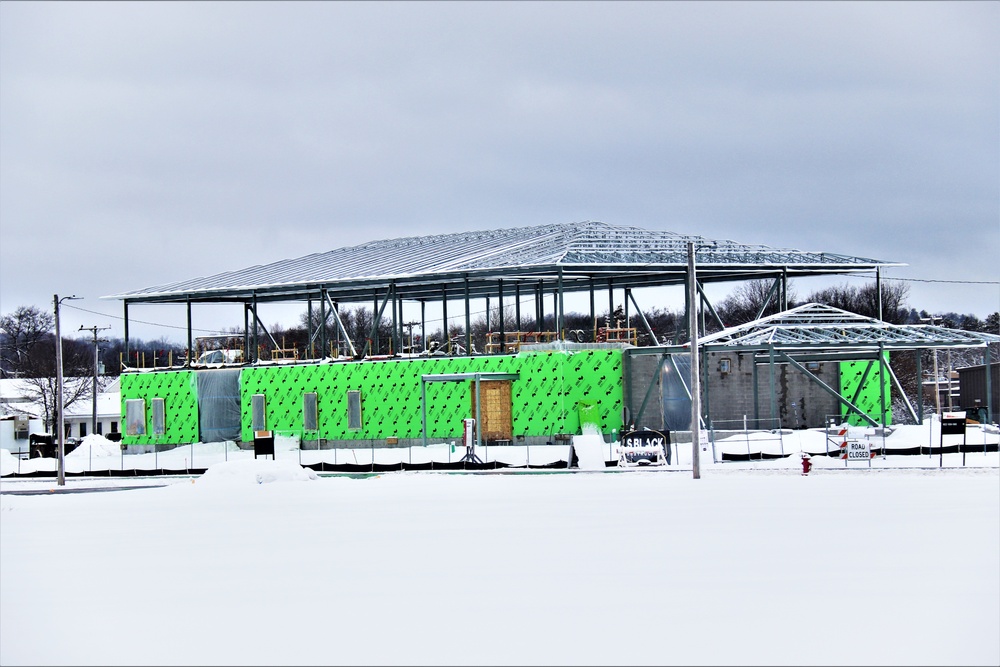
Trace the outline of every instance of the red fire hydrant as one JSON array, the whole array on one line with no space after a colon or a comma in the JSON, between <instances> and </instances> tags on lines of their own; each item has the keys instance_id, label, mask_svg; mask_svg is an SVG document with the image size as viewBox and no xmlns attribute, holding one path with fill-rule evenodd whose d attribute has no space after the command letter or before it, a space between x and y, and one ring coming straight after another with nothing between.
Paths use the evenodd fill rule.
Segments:
<instances>
[{"instance_id":1,"label":"red fire hydrant","mask_svg":"<svg viewBox=\"0 0 1000 667\"><path fill-rule=\"evenodd\" d=\"M808 475L811 469L812 465L811 460L811 456L807 453L803 452L801 455L802 469L802 476Z\"/></svg>"}]
</instances>

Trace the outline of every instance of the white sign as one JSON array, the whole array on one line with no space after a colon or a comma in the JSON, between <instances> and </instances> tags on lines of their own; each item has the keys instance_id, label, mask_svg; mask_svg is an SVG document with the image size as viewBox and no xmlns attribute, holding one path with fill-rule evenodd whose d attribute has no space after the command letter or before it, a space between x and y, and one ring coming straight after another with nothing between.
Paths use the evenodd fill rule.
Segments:
<instances>
[{"instance_id":1,"label":"white sign","mask_svg":"<svg viewBox=\"0 0 1000 667\"><path fill-rule=\"evenodd\" d=\"M618 463L619 467L649 465L666 465L666 437L658 431L644 429L623 434L621 440L621 444L618 449L619 459Z\"/></svg>"},{"instance_id":2,"label":"white sign","mask_svg":"<svg viewBox=\"0 0 1000 667\"><path fill-rule=\"evenodd\" d=\"M847 461L866 461L870 460L870 449L868 441L849 441L847 444Z\"/></svg>"}]
</instances>

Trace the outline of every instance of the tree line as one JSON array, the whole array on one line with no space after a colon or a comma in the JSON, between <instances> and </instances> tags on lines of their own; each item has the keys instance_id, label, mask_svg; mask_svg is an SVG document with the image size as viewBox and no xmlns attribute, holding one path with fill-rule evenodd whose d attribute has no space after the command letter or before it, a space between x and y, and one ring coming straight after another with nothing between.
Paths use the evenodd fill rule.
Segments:
<instances>
[{"instance_id":1,"label":"tree line","mask_svg":"<svg viewBox=\"0 0 1000 667\"><path fill-rule=\"evenodd\" d=\"M259 348L253 357L265 360L292 352L297 359L352 355L347 338L354 342L353 355L385 355L432 350L437 354L466 354L464 316L450 319L447 334L439 326L426 332L426 345L417 323L404 323L402 339L388 317L373 328L374 310L369 306L338 309L339 325L333 314L327 311L325 323L318 311L304 312L294 326L272 325L266 332L260 327L255 338ZM51 415L53 408L55 361L54 315L34 306L22 306L0 316L0 378L25 378ZM181 366L187 362L187 347L162 337L154 340L129 339L127 352L123 338L100 338L97 351L102 385L126 368ZM1000 312L993 312L983 321L974 315L949 312L934 314L907 306L908 287L905 283L885 281L881 286L881 320L893 324L933 323L948 328L1000 334ZM781 301L775 297L773 280L744 281L714 307L720 319L729 328L781 311ZM880 318L879 291L875 282L859 285L841 285L814 291L800 301L790 284L786 297L789 307L814 302L828 305L867 317ZM687 319L683 311L651 306L641 313L653 336L635 312L628 318L638 346L657 344L681 343L687 340ZM626 328L626 315L621 304L612 311L598 312L596 328L589 313L566 312L563 327L570 339L588 343L602 339L602 330ZM518 329L514 307L494 307L471 320L470 334L473 354L486 351L490 332L513 332ZM64 377L69 378L93 378L95 345L92 337L63 338ZM893 352L890 362L906 393L915 399L922 394L916 372L918 354L923 369L931 369L932 350ZM982 363L981 349L958 349L951 351L951 368ZM521 330L556 332L555 314L549 313L537 324L533 313L521 319ZM64 405L90 398L91 382L66 382ZM722 329L714 317L705 317L706 334ZM241 343L245 336L242 327L231 327L226 333ZM325 337L329 349L319 349Z\"/></svg>"}]
</instances>

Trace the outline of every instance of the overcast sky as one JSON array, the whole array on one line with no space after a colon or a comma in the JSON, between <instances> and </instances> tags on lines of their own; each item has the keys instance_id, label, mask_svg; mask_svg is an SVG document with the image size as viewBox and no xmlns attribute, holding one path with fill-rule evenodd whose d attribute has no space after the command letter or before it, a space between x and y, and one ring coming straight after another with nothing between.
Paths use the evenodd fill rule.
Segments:
<instances>
[{"instance_id":1,"label":"overcast sky","mask_svg":"<svg viewBox=\"0 0 1000 667\"><path fill-rule=\"evenodd\" d=\"M121 336L122 303L98 297L369 241L404 236L590 220L773 246L842 253L909 264L883 275L908 281L910 307L987 316L1000 306L1000 3L599 2L283 3L255 2L2 2L0 6L0 312L28 304L50 309L53 293L85 297L64 313L64 332L97 325ZM174 308L143 306L129 312L136 319L182 327L185 315ZM195 328L243 324L238 310L215 314L200 306ZM183 338L178 328L132 325L132 336ZM672 302L649 304L681 310L683 288ZM795 287L800 299L813 287Z\"/></svg>"}]
</instances>

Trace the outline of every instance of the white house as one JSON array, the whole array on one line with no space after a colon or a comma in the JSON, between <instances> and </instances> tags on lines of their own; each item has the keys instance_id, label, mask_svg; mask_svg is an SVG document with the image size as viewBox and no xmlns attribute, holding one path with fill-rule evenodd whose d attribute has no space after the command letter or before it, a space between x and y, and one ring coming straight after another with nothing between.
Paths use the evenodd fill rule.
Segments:
<instances>
[{"instance_id":1,"label":"white house","mask_svg":"<svg viewBox=\"0 0 1000 667\"><path fill-rule=\"evenodd\" d=\"M120 432L120 426L122 409L119 380L117 378L102 391L99 391L97 397L97 433L105 435ZM75 437L82 438L93 432L93 398L75 402L65 410L64 421L67 431L67 437Z\"/></svg>"},{"instance_id":2,"label":"white house","mask_svg":"<svg viewBox=\"0 0 1000 667\"><path fill-rule=\"evenodd\" d=\"M48 433L44 421L44 410L36 394L23 379L0 378L0 448L15 452L28 452L30 435L36 433ZM120 432L121 412L120 386L117 378L103 390L99 392L97 398L97 433L106 434ZM93 399L85 399L76 402L67 407L64 414L65 433L67 438L82 438L93 431ZM68 378L66 382L92 382L92 378Z\"/></svg>"}]
</instances>

